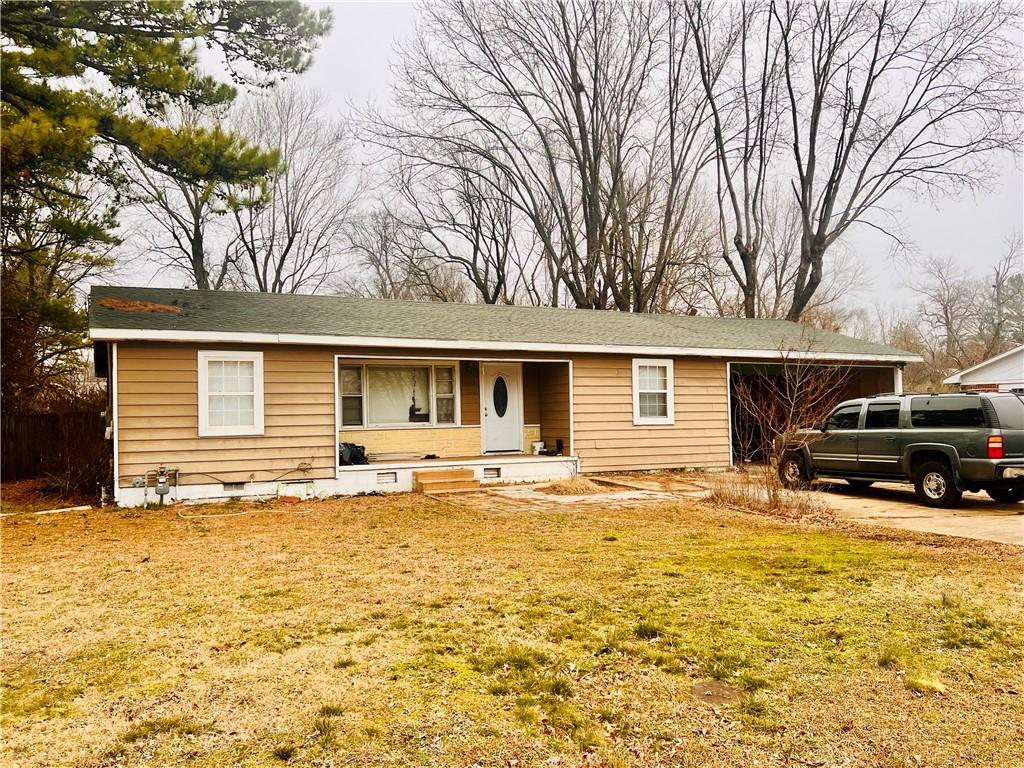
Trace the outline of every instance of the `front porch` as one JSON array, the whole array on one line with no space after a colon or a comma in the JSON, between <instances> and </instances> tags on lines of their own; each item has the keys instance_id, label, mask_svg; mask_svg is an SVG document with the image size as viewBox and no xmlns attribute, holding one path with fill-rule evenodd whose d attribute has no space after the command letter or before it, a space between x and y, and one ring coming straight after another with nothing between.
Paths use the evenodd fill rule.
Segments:
<instances>
[{"instance_id":1,"label":"front porch","mask_svg":"<svg viewBox=\"0 0 1024 768\"><path fill-rule=\"evenodd\" d=\"M339 467L336 492L350 494L380 492L409 492L415 490L416 476L420 473L453 469L466 469L472 472L472 477L482 485L552 481L570 478L578 474L578 461L575 457L520 454L501 454L394 462L374 461L364 465L354 465Z\"/></svg>"},{"instance_id":2,"label":"front porch","mask_svg":"<svg viewBox=\"0 0 1024 768\"><path fill-rule=\"evenodd\" d=\"M407 356L397 353L392 356L360 357L336 355L337 387L336 403L338 452L336 479L348 493L413 490L416 472L457 468L470 468L476 481L491 483L557 480L576 474L579 464L573 453L571 402L572 365L569 360L488 358L432 358Z\"/></svg>"}]
</instances>

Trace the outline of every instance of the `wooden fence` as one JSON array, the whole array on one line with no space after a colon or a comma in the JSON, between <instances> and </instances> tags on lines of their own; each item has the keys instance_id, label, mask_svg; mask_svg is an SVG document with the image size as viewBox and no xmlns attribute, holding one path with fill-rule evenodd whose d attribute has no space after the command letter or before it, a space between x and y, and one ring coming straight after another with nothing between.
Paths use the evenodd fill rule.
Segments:
<instances>
[{"instance_id":1,"label":"wooden fence","mask_svg":"<svg viewBox=\"0 0 1024 768\"><path fill-rule=\"evenodd\" d=\"M105 419L98 411L81 412L30 414L3 414L0 418L0 472L4 481L56 476L62 479L63 483L76 486L87 492L95 491L96 483L103 482L108 472L111 444L105 437Z\"/></svg>"}]
</instances>

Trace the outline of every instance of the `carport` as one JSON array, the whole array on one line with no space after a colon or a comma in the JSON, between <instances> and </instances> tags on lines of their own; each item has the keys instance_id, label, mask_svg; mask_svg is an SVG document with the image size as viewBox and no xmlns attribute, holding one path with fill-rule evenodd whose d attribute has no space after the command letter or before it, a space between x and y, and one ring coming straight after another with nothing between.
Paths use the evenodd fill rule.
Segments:
<instances>
[{"instance_id":1,"label":"carport","mask_svg":"<svg viewBox=\"0 0 1024 768\"><path fill-rule=\"evenodd\" d=\"M816 405L810 409L822 417L838 403L853 398L902 391L902 363L850 363L762 362L737 361L729 363L729 380L730 436L733 464L763 461L762 450L764 439L762 424L778 422L754 413L745 404L755 397L778 412L796 407L805 393L815 398Z\"/></svg>"}]
</instances>

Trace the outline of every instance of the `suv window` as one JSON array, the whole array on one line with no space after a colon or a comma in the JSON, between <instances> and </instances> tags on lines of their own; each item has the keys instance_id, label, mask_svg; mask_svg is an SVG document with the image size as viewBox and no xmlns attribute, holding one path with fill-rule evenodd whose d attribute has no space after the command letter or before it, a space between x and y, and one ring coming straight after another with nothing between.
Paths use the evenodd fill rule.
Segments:
<instances>
[{"instance_id":1,"label":"suv window","mask_svg":"<svg viewBox=\"0 0 1024 768\"><path fill-rule=\"evenodd\" d=\"M859 404L840 407L830 415L827 424L829 430L857 429L861 407Z\"/></svg>"},{"instance_id":2,"label":"suv window","mask_svg":"<svg viewBox=\"0 0 1024 768\"><path fill-rule=\"evenodd\" d=\"M1001 429L1024 429L1024 401L1017 397L993 397L988 399L995 409Z\"/></svg>"},{"instance_id":3,"label":"suv window","mask_svg":"<svg viewBox=\"0 0 1024 768\"><path fill-rule=\"evenodd\" d=\"M900 402L883 402L881 403L870 403L868 407L866 419L865 429L898 429L900 406Z\"/></svg>"},{"instance_id":4,"label":"suv window","mask_svg":"<svg viewBox=\"0 0 1024 768\"><path fill-rule=\"evenodd\" d=\"M986 421L979 396L943 396L941 397L916 397L911 399L911 423L914 428L985 427Z\"/></svg>"}]
</instances>

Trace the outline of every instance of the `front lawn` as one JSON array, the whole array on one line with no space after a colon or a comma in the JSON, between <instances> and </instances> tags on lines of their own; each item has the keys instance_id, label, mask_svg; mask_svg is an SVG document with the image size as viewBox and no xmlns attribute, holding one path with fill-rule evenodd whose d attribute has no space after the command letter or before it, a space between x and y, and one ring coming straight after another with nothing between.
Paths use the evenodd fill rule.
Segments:
<instances>
[{"instance_id":1,"label":"front lawn","mask_svg":"<svg viewBox=\"0 0 1024 768\"><path fill-rule=\"evenodd\" d=\"M508 511L406 495L293 504L181 508L182 515L231 514L226 517L183 519L176 510L20 515L3 520L3 763L16 766L167 765L360 765L1009 766L1024 763L1024 606L1024 551L934 537L889 541L876 529L864 534L796 527L694 504L536 512Z\"/></svg>"}]
</instances>

